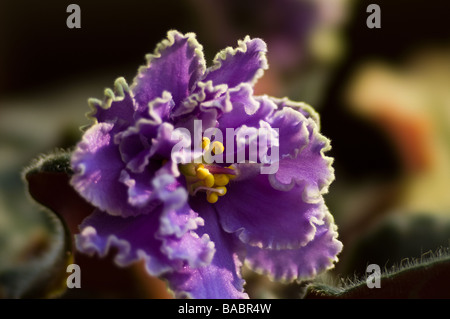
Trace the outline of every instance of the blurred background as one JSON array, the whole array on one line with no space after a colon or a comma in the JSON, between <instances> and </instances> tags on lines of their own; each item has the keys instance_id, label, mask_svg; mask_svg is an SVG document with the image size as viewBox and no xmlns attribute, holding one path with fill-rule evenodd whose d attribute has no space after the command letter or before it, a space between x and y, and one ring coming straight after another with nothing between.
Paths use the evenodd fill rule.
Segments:
<instances>
[{"instance_id":1,"label":"blurred background","mask_svg":"<svg viewBox=\"0 0 450 319\"><path fill-rule=\"evenodd\" d=\"M344 248L335 269L318 279L337 285L345 278L360 278L365 275L367 265L375 263L387 271L415 258L433 255L450 244L450 74L450 4L445 0L251 0L208 0L48 1L1 0L0 5L0 298L47 297L56 295L58 283L51 284L61 253L64 249L64 228L31 199L21 173L39 154L72 147L82 137L79 127L90 122L83 116L88 110L88 97L102 98L104 89L112 86L116 77L123 76L131 83L139 66L145 63L144 54L151 52L170 29L196 33L209 63L219 50L235 44L247 35L264 38L268 45L269 69L256 85L256 93L288 98L309 103L320 113L322 133L331 139L336 179L325 199L335 219ZM76 255L75 259L83 270L82 289L71 289L62 294L62 298L169 298L163 283L144 275L141 265L120 269L114 268L110 261ZM304 292L302 284L281 285L246 270L247 290L252 298L300 298ZM81 29L68 29L66 8L73 1L81 7ZM372 2L381 7L381 28L369 29L366 24L367 7ZM68 206L68 197L60 197L60 206ZM87 208L79 201L71 206L81 210ZM43 187L40 191L52 194L55 189Z\"/></svg>"}]
</instances>

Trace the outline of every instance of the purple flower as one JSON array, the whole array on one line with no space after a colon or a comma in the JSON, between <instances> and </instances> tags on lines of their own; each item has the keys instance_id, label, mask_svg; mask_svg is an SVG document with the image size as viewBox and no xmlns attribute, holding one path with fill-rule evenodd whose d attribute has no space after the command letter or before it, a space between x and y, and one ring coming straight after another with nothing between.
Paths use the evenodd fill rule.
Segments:
<instances>
[{"instance_id":1,"label":"purple flower","mask_svg":"<svg viewBox=\"0 0 450 319\"><path fill-rule=\"evenodd\" d=\"M265 43L260 39L245 38L236 49L228 48L217 54L212 67L206 68L202 50L194 35L170 31L167 38L157 46L155 53L147 56L147 65L140 68L132 86L128 87L123 77L116 80L114 92L107 88L104 101L90 99L91 116L95 123L87 130L72 155L73 176L70 184L97 209L82 222L76 241L77 249L83 253L105 255L114 247L118 250L114 261L122 267L144 258L148 274L165 278L176 297L209 298L247 298L240 269L244 263L254 270L271 276L274 280L293 281L313 278L316 274L332 267L343 245L337 240L336 227L322 197L334 178L331 159L323 154L330 148L328 140L319 133L318 116L311 107L284 99L253 95L253 85L267 67ZM262 174L260 168L269 165L261 161L240 163L197 163L207 149L215 155L235 153L242 147L251 153L250 141L257 141L259 150L265 147L279 155L276 173ZM193 132L195 120L201 120L203 132L213 127L224 132L228 128L236 129L236 147L227 150L229 144L203 139L199 152L190 136L176 133L181 129ZM259 127L278 134L264 146L256 139ZM181 152L172 152L179 141L188 146Z\"/></svg>"}]
</instances>

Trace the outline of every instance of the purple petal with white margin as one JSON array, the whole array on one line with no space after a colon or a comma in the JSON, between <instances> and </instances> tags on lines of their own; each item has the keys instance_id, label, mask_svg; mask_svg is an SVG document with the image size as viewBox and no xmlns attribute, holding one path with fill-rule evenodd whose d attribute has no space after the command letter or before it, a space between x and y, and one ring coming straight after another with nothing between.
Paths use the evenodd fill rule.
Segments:
<instances>
[{"instance_id":1,"label":"purple petal with white margin","mask_svg":"<svg viewBox=\"0 0 450 319\"><path fill-rule=\"evenodd\" d=\"M183 139L185 144L189 144L176 154L180 161L190 162L192 154L186 150L190 143L190 138L188 139L183 135L178 135L172 124L165 122L158 125L147 119L140 119L134 127L129 127L126 131L122 132L116 136L115 142L118 143L123 161L127 163L127 167L130 171L139 173L151 167L151 161L158 161L162 164L162 161L171 159L174 151L174 146L179 142L179 138ZM176 177L180 174L175 166L174 173Z\"/></svg>"},{"instance_id":2,"label":"purple petal with white margin","mask_svg":"<svg viewBox=\"0 0 450 319\"><path fill-rule=\"evenodd\" d=\"M175 235L179 237L188 231L196 229L198 225L203 225L203 219L197 218L197 214L187 205L187 196L186 186L178 182L171 173L166 173L169 169L162 167L158 171L151 173L147 171L143 173L137 174L123 170L120 179L128 188L128 201L131 205L139 207L144 207L151 211L162 203L166 206L161 215L159 233L162 235Z\"/></svg>"},{"instance_id":3,"label":"purple petal with white margin","mask_svg":"<svg viewBox=\"0 0 450 319\"><path fill-rule=\"evenodd\" d=\"M308 142L309 134L307 128L308 122L312 122L306 118L299 112L291 108L286 107L281 110L275 112L268 120L271 127L279 130L279 153L282 158L290 155L295 156Z\"/></svg>"},{"instance_id":4,"label":"purple petal with white margin","mask_svg":"<svg viewBox=\"0 0 450 319\"><path fill-rule=\"evenodd\" d=\"M256 112L245 121L246 126L252 126L257 127L260 120L266 121L272 115L276 108L276 106L269 97L264 95L265 96L254 96L254 98L259 104L259 106Z\"/></svg>"},{"instance_id":5,"label":"purple petal with white margin","mask_svg":"<svg viewBox=\"0 0 450 319\"><path fill-rule=\"evenodd\" d=\"M130 170L138 172L142 172L149 159L148 153L152 143L152 139L157 136L157 133L159 125L147 119L140 119L135 125L129 127L124 131L117 134L114 141L118 145L122 159L127 165Z\"/></svg>"},{"instance_id":6,"label":"purple petal with white margin","mask_svg":"<svg viewBox=\"0 0 450 319\"><path fill-rule=\"evenodd\" d=\"M303 102L299 102L293 101L289 99L286 97L282 98L278 98L272 97L267 96L277 107L280 110L286 107L291 108L299 112L304 116L307 118L311 118L318 126L320 129L320 117L318 113L309 105Z\"/></svg>"},{"instance_id":7,"label":"purple petal with white margin","mask_svg":"<svg viewBox=\"0 0 450 319\"><path fill-rule=\"evenodd\" d=\"M140 110L140 112L136 112L135 118L138 120L141 117L148 119L154 123L159 124L170 121L171 113L172 109L175 105L175 104L172 98L172 94L167 91L163 91L162 96L154 99L148 103L148 109Z\"/></svg>"},{"instance_id":8,"label":"purple petal with white margin","mask_svg":"<svg viewBox=\"0 0 450 319\"><path fill-rule=\"evenodd\" d=\"M236 232L241 241L247 244L261 248L282 249L294 249L303 246L313 238L315 233L315 224L320 224L324 216L325 212L321 203L307 204L302 198L303 188L296 185L289 191L282 191L274 189L268 179L268 175L260 174L260 164L237 164L237 170L243 173L227 186L227 194L219 199L214 205L218 213L223 229L231 234Z\"/></svg>"},{"instance_id":9,"label":"purple petal with white margin","mask_svg":"<svg viewBox=\"0 0 450 319\"><path fill-rule=\"evenodd\" d=\"M99 123L103 122L115 124L115 129L119 131L134 123L134 113L136 109L135 103L127 83L124 78L118 78L115 82L115 87L114 92L110 89L105 89L105 98L103 102L97 99L89 99L89 104L93 111L88 116L96 119Z\"/></svg>"},{"instance_id":10,"label":"purple petal with white margin","mask_svg":"<svg viewBox=\"0 0 450 319\"><path fill-rule=\"evenodd\" d=\"M278 172L269 176L269 180L274 188L287 191L296 185L304 185L304 189L303 198L306 202L313 203L321 200L321 196L328 191L328 187L334 179L334 170L332 166L333 159L323 154L330 149L330 145L329 140L319 133L316 123L308 118L307 130L308 130L308 138L307 145L295 152L290 154L279 161ZM286 131L280 128L280 144L285 140L281 135ZM285 110L292 110L287 113L297 112L285 107L281 112L285 112ZM291 135L295 137L295 132Z\"/></svg>"},{"instance_id":11,"label":"purple petal with white margin","mask_svg":"<svg viewBox=\"0 0 450 319\"><path fill-rule=\"evenodd\" d=\"M154 169L148 169L143 172L138 174L125 170L125 169L121 171L120 180L123 184L127 186L128 190L128 203L135 207L139 207L144 208L150 211L155 207L161 203L158 198L155 198L154 187L152 181L158 168L156 166L160 164L154 164Z\"/></svg>"},{"instance_id":12,"label":"purple petal with white margin","mask_svg":"<svg viewBox=\"0 0 450 319\"><path fill-rule=\"evenodd\" d=\"M199 81L196 85L191 95L186 98L183 102L178 105L175 105L172 109L171 116L174 118L180 117L185 115L191 113L196 110L201 103L205 103L212 107L216 107L220 109L227 108L229 105L221 101L227 98L226 92L228 88L225 84L214 86L212 81L205 82ZM212 102L215 105L211 105Z\"/></svg>"},{"instance_id":13,"label":"purple petal with white margin","mask_svg":"<svg viewBox=\"0 0 450 319\"><path fill-rule=\"evenodd\" d=\"M227 128L237 128L244 125L251 127L260 127L260 121L266 121L273 113L277 109L277 105L273 102L271 97L265 96L253 96L253 89L248 83L243 83L234 88L230 89L227 93L229 97L227 100L221 100L220 103L223 104L227 103L231 104L231 109L224 107L220 108L225 111L223 111L220 116L218 121L219 123L219 128L225 132Z\"/></svg>"},{"instance_id":14,"label":"purple petal with white margin","mask_svg":"<svg viewBox=\"0 0 450 319\"><path fill-rule=\"evenodd\" d=\"M234 163L243 163L247 162L256 163L261 163L266 160L265 156L268 149L274 147L279 147L278 131L272 129L268 123L260 120L259 127L248 127L244 125L230 132L233 134L227 133L223 139L225 148L223 155L215 155L214 159L220 158L223 162L231 164ZM205 156L205 160L209 159ZM278 161L278 157L274 160Z\"/></svg>"},{"instance_id":15,"label":"purple petal with white margin","mask_svg":"<svg viewBox=\"0 0 450 319\"><path fill-rule=\"evenodd\" d=\"M194 268L210 263L214 250L213 245L207 236L200 237L192 231L187 232L181 237L172 236L158 237L159 218L164 205L160 205L158 209L149 214L125 218L118 216L112 216L98 210L85 219L80 226L81 233L75 236L76 246L80 252L92 255L96 253L101 257L105 257L112 248L117 248L117 253L114 258L116 264L123 267L139 260L145 260L146 268L150 275L158 276L174 269L180 269L187 264Z\"/></svg>"},{"instance_id":16,"label":"purple petal with white margin","mask_svg":"<svg viewBox=\"0 0 450 319\"><path fill-rule=\"evenodd\" d=\"M217 299L244 299L249 297L243 290L244 281L241 276L240 271L242 265L243 255L243 244L232 235L224 232L219 225L216 214L212 206L207 203L202 199L194 198L190 202L193 209L199 212L205 221L205 226L198 229L198 233L208 234L211 239L215 244L216 251L210 264L200 268L185 267L181 270L166 274L164 278L168 280L169 286L175 293L176 298Z\"/></svg>"},{"instance_id":17,"label":"purple petal with white margin","mask_svg":"<svg viewBox=\"0 0 450 319\"><path fill-rule=\"evenodd\" d=\"M135 98L140 110L147 108L149 102L156 98L161 96L164 91L170 92L176 105L189 95L191 90L195 84L203 74L205 70L205 64L201 45L197 41L194 33L189 33L184 35L176 31L168 31L167 38L158 44L155 53L147 56L147 65L140 68L137 76L134 80L132 88Z\"/></svg>"},{"instance_id":18,"label":"purple petal with white margin","mask_svg":"<svg viewBox=\"0 0 450 319\"><path fill-rule=\"evenodd\" d=\"M251 246L247 246L247 254L245 264L250 268L261 274L269 275L273 280L278 281L290 282L294 280L298 281L312 279L318 274L334 267L334 262L338 261L337 255L341 252L343 245L337 238L337 228L333 221L331 214L327 213L324 224L318 225L314 239L305 246L297 249L287 250L278 250L262 249Z\"/></svg>"},{"instance_id":19,"label":"purple petal with white margin","mask_svg":"<svg viewBox=\"0 0 450 319\"><path fill-rule=\"evenodd\" d=\"M228 90L229 98L229 102L232 106L232 109L228 112L222 114L219 119L219 127L224 133L227 128L237 128L243 125L247 125L247 122L251 121L259 126L259 120L263 118L255 118L260 114L257 114L260 105L257 100L253 97L253 88L248 83L244 83L232 89Z\"/></svg>"},{"instance_id":20,"label":"purple petal with white margin","mask_svg":"<svg viewBox=\"0 0 450 319\"><path fill-rule=\"evenodd\" d=\"M191 209L187 203L187 196L186 186L174 178L172 173L167 174L167 169L163 167L159 170L150 178L147 172L139 174L130 173L122 170L121 180L128 188L128 200L131 205L140 207L144 206L151 211L164 202L164 210L161 214L158 232L161 236L173 235L180 237L190 230L195 230L199 225L203 225L203 220Z\"/></svg>"},{"instance_id":21,"label":"purple petal with white margin","mask_svg":"<svg viewBox=\"0 0 450 319\"><path fill-rule=\"evenodd\" d=\"M277 108L277 106L268 96L253 96L253 88L247 82L229 90L221 96L206 102L200 102L197 114L190 120L207 118L208 113L213 113L212 119L207 121L212 123L209 125L204 125L202 121L203 128L217 127L225 134L227 128L231 128L235 129L244 125L248 127L260 127L260 121L266 121Z\"/></svg>"},{"instance_id":22,"label":"purple petal with white margin","mask_svg":"<svg viewBox=\"0 0 450 319\"><path fill-rule=\"evenodd\" d=\"M187 202L188 196L185 185L181 183L170 174L163 174L156 177L152 180L153 187L156 191L154 196L156 197L164 203L165 208L160 218L159 234L163 236L170 235L175 235L176 237L180 237L188 231L196 229L200 225L204 224L203 220L190 208Z\"/></svg>"},{"instance_id":23,"label":"purple petal with white margin","mask_svg":"<svg viewBox=\"0 0 450 319\"><path fill-rule=\"evenodd\" d=\"M72 155L71 162L72 167L75 173L70 181L72 186L89 202L100 209L112 215L132 216L147 212L146 208L133 207L128 203L127 188L120 180L121 172L126 166L121 159L118 147L113 141L114 124L108 123L101 123L93 125L90 129L86 131L81 142L80 141Z\"/></svg>"},{"instance_id":24,"label":"purple petal with white margin","mask_svg":"<svg viewBox=\"0 0 450 319\"><path fill-rule=\"evenodd\" d=\"M206 74L202 81L205 82L211 80L214 85L223 84L227 84L230 89L244 82L253 85L258 78L262 76L264 70L268 68L267 60L266 57L267 47L264 41L257 38L251 39L247 36L244 40L240 40L236 49L230 47L223 50L217 54L214 60L214 65L206 70Z\"/></svg>"}]
</instances>

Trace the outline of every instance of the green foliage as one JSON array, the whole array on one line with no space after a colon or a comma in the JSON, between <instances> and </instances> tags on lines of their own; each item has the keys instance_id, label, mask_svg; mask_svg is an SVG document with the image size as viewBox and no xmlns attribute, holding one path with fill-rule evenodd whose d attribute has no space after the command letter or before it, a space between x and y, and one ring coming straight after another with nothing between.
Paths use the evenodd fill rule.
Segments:
<instances>
[{"instance_id":1,"label":"green foliage","mask_svg":"<svg viewBox=\"0 0 450 319\"><path fill-rule=\"evenodd\" d=\"M450 290L448 286L450 279L450 248L443 248L433 252L429 252L416 259L404 259L401 264L387 271L382 272L380 279L380 288L369 288L366 281L367 277L354 281L347 279L343 285L338 287L319 283L313 283L308 288L304 298L309 299L353 299L366 298L375 299L444 298L450 298Z\"/></svg>"},{"instance_id":2,"label":"green foliage","mask_svg":"<svg viewBox=\"0 0 450 319\"><path fill-rule=\"evenodd\" d=\"M25 168L23 174L26 179L28 175L34 174L45 173L64 173L69 175L73 174L70 164L70 160L71 152L63 150L58 150L50 154L42 155L33 161L32 162L29 167Z\"/></svg>"}]
</instances>

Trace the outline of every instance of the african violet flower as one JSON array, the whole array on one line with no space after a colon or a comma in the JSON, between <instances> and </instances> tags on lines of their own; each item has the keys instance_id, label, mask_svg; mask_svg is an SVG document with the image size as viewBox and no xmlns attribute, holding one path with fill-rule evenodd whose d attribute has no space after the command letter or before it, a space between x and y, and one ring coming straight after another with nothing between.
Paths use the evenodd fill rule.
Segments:
<instances>
[{"instance_id":1,"label":"african violet flower","mask_svg":"<svg viewBox=\"0 0 450 319\"><path fill-rule=\"evenodd\" d=\"M144 260L148 274L164 278L176 297L209 298L247 298L241 273L243 263L258 272L270 275L275 280L290 281L308 279L333 266L343 245L337 239L336 227L322 197L333 179L332 159L323 154L330 148L328 140L319 133L318 115L306 104L264 96L253 96L253 85L267 67L265 43L260 39L245 38L236 49L228 48L217 54L212 67L206 68L201 46L193 35L170 31L166 39L157 46L155 53L147 56L147 65L140 68L132 86L128 87L123 77L116 80L114 92L107 88L104 101L90 100L94 123L86 132L73 153L71 163L75 172L70 184L97 209L82 222L76 241L77 249L83 253L105 255L114 247L118 250L114 261L122 267L138 260ZM202 139L200 154L188 135L176 134L181 127L192 133L194 122L202 120L202 130L234 128L237 132L236 141L242 137L239 132L249 137L248 142L240 145L249 151L248 144L253 141L258 128L265 128L273 133L266 145L257 145L261 149L268 147L279 156L276 173L263 174L260 169L268 164L263 162L242 162L208 163L191 160L201 158L207 149L218 155L225 151L236 152L239 145L227 151L228 144ZM189 147L177 152L172 150L181 140Z\"/></svg>"}]
</instances>

